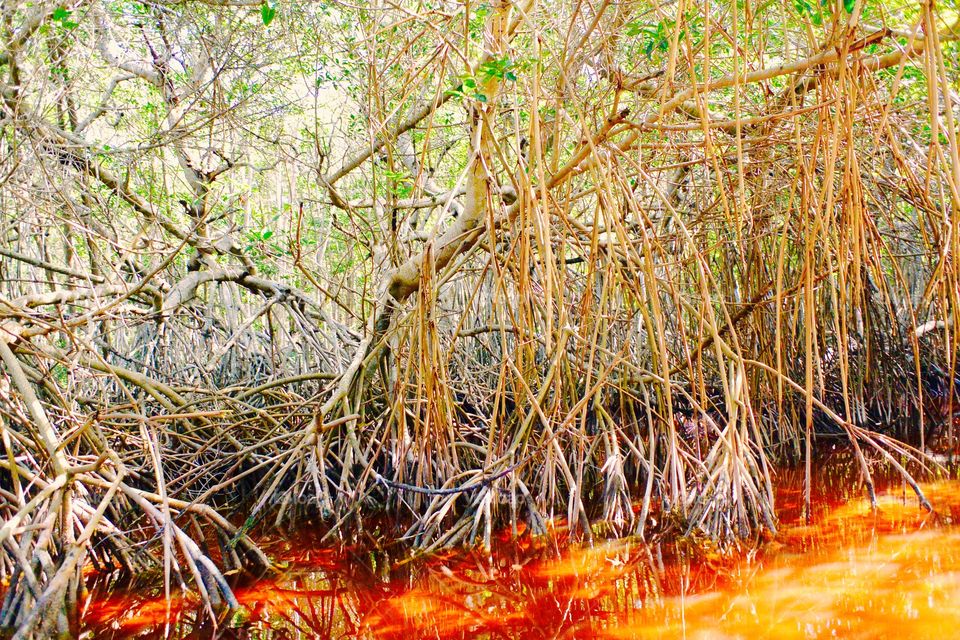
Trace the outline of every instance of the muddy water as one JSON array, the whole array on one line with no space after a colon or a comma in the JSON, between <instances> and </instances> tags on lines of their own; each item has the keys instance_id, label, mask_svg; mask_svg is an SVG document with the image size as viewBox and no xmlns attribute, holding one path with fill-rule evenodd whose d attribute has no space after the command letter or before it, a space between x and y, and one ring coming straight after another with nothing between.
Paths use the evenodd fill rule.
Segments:
<instances>
[{"instance_id":1,"label":"muddy water","mask_svg":"<svg viewBox=\"0 0 960 640\"><path fill-rule=\"evenodd\" d=\"M887 481L881 493L879 512L872 512L847 464L842 461L817 473L815 520L810 526L800 519L800 474L786 472L779 478L778 503L782 531L775 539L761 541L730 557L684 542L647 546L636 540L599 543L589 548L543 545L524 538L518 543L502 541L492 556L462 551L411 563L359 550L318 547L308 531L293 540L264 541L269 553L290 565L280 577L236 588L243 614L215 630L198 604L189 598L176 598L169 606L158 591L122 592L96 582L84 610L85 634L92 638L375 638L411 640L415 638L933 638L941 640L960 634L960 526L960 480L938 480L922 485L938 513L926 514L903 483Z\"/></svg>"}]
</instances>

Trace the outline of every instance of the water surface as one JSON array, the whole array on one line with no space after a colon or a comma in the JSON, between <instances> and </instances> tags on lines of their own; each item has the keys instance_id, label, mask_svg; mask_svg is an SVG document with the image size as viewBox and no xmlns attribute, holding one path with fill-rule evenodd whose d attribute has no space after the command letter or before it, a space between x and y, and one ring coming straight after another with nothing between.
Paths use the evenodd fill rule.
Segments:
<instances>
[{"instance_id":1,"label":"water surface","mask_svg":"<svg viewBox=\"0 0 960 640\"><path fill-rule=\"evenodd\" d=\"M842 461L817 473L813 524L801 517L802 491L798 472L784 472L778 480L777 498L781 529L778 537L746 544L740 553L723 554L684 540L647 546L637 539L601 542L591 547L564 546L528 539L499 541L493 554L476 551L456 551L413 562L351 547L319 546L313 533L305 530L293 538L263 541L268 553L290 566L278 577L238 587L236 594L244 609L240 618L215 630L199 604L190 597L178 597L168 606L159 590L120 591L97 579L82 613L85 635L92 638L197 638L214 637L280 639L321 638L658 638L724 639L729 638L949 638L960 626L960 529L953 524L960 515L960 480L944 479L922 484L937 512L932 515L920 509L911 491L897 481L886 482L874 514L846 463Z\"/></svg>"}]
</instances>

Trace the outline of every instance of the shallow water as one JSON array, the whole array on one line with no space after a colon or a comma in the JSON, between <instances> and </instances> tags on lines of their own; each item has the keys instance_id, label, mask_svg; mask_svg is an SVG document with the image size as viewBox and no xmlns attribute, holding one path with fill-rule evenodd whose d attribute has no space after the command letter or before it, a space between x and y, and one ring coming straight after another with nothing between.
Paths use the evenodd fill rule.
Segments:
<instances>
[{"instance_id":1,"label":"shallow water","mask_svg":"<svg viewBox=\"0 0 960 640\"><path fill-rule=\"evenodd\" d=\"M406 563L375 553L318 547L309 531L294 539L264 541L270 555L290 564L282 576L237 588L236 594L244 609L241 619L215 630L198 604L190 598L176 598L168 607L160 591L119 592L96 580L83 610L84 634L92 638L399 638L695 638L949 638L960 626L960 529L960 480L946 479L921 485L938 512L928 515L901 482L889 482L879 496L879 510L874 514L844 460L817 473L814 522L808 526L800 518L802 494L799 472L785 472L778 480L777 497L781 534L730 557L682 543L646 545L636 540L605 542L586 548L543 546L523 537L518 543L501 541L493 555L464 551Z\"/></svg>"}]
</instances>

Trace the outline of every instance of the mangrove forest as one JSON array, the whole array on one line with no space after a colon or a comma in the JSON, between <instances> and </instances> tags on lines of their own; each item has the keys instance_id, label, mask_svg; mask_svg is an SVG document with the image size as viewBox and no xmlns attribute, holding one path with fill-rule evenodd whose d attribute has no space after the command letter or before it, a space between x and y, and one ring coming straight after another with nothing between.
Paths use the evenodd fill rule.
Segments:
<instances>
[{"instance_id":1,"label":"mangrove forest","mask_svg":"<svg viewBox=\"0 0 960 640\"><path fill-rule=\"evenodd\" d=\"M949 638L960 626L960 366L960 5L950 0L1 0L0 30L0 638L821 638Z\"/></svg>"}]
</instances>

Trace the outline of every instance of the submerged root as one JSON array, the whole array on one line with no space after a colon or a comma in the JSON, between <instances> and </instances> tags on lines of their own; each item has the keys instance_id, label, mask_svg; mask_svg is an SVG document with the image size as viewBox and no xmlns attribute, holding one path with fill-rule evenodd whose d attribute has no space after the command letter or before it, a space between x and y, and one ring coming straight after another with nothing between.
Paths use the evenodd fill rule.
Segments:
<instances>
[{"instance_id":1,"label":"submerged root","mask_svg":"<svg viewBox=\"0 0 960 640\"><path fill-rule=\"evenodd\" d=\"M263 570L271 566L261 551L224 520L207 509L177 501L165 503L154 494L126 484L128 473L108 462L96 473L80 472L48 485L23 466L14 468L16 476L31 481L33 498L19 505L9 505L7 517L0 534L10 571L10 583L0 611L0 628L10 631L16 639L72 635L77 633L77 604L83 592L83 568L88 562L103 572L119 571L133 578L162 571L169 590L172 577L180 588L186 588L184 568L192 578L192 584L206 604L211 618L217 620L222 612L239 606L224 573L181 526L185 517L200 518L198 532L211 532L224 542L223 564L234 569ZM121 532L107 514L127 522L139 521L136 538ZM155 555L148 550L159 539L163 540L161 553ZM243 544L237 549L230 540L237 535Z\"/></svg>"},{"instance_id":2,"label":"submerged root","mask_svg":"<svg viewBox=\"0 0 960 640\"><path fill-rule=\"evenodd\" d=\"M0 431L5 455L0 460L1 521L0 532L0 574L10 578L0 610L0 629L18 639L75 636L78 630L77 607L84 590L83 572L88 564L104 572L119 571L133 578L160 571L169 591L171 578L186 589L184 568L206 604L210 615L215 621L223 610L235 608L238 603L222 571L201 547L207 534L220 543L222 564L231 569L261 571L270 567L269 560L249 538L208 505L170 497L158 463L134 469L107 442L97 422L88 422L69 436L80 448L63 439L48 417L49 408L40 400L19 357L1 340L0 351L11 385L1 388L5 414L25 426L24 413L30 414L36 429L16 428L0 415ZM143 488L147 478L157 478L156 492ZM183 527L192 520L197 526L193 538Z\"/></svg>"}]
</instances>

